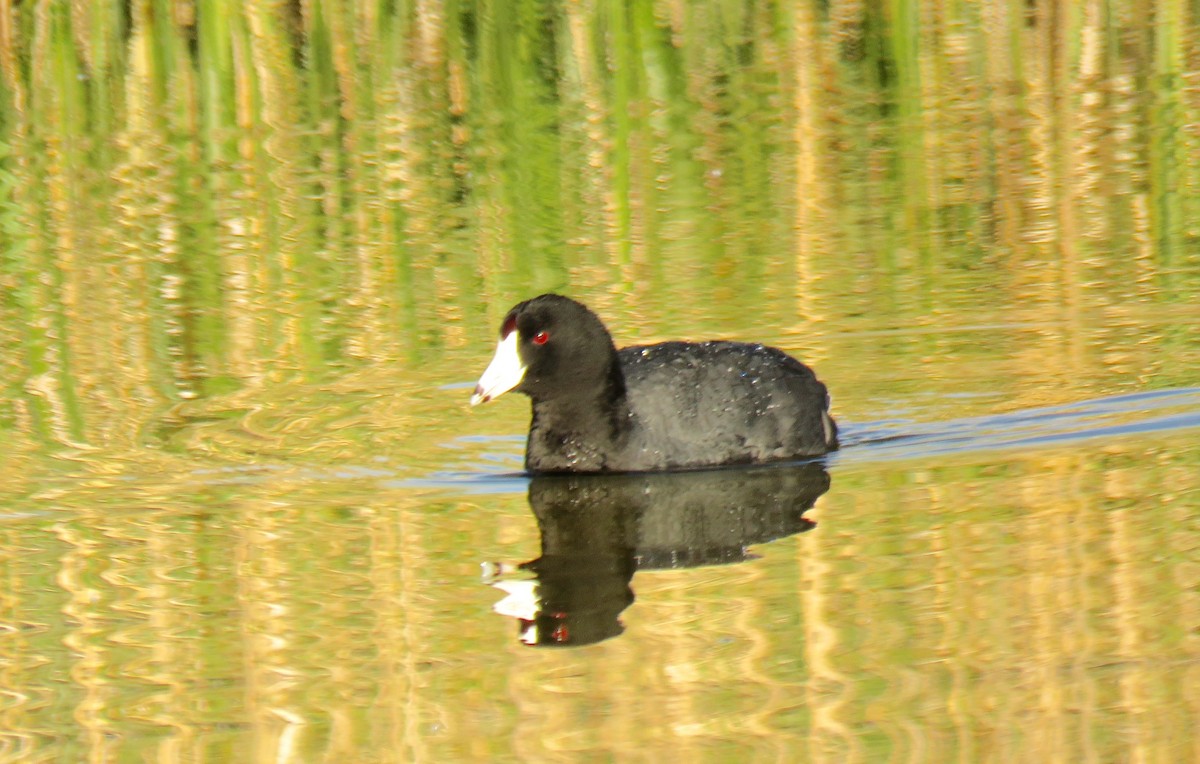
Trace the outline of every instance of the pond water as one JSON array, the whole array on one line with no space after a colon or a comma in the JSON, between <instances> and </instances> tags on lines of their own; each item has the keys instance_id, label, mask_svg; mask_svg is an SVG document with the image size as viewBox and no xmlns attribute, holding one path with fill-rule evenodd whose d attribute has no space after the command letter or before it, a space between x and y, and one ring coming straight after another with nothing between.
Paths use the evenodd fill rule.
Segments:
<instances>
[{"instance_id":1,"label":"pond water","mask_svg":"<svg viewBox=\"0 0 1200 764\"><path fill-rule=\"evenodd\" d=\"M0 477L0 760L201 762L635 760L724 761L1184 761L1200 759L1200 59L1195 12L1173 2L611 3L150 2L129 5L17 3L0 29ZM619 344L726 337L774 344L811 364L831 389L844 448L814 462L667 475L531 478L521 472L529 404L517 394L471 409L469 392L491 356L499 321L511 304L546 290L568 293L601 314Z\"/></svg>"}]
</instances>

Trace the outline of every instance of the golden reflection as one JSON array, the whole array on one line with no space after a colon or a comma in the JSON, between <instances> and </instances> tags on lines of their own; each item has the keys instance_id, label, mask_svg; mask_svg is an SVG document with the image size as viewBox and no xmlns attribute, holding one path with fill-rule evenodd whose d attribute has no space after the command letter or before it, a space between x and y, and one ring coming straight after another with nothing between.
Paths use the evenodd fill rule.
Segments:
<instances>
[{"instance_id":1,"label":"golden reflection","mask_svg":"<svg viewBox=\"0 0 1200 764\"><path fill-rule=\"evenodd\" d=\"M421 649L418 631L410 624L421 616L419 582L413 574L420 567L405 563L405 550L412 554L420 553L417 544L405 531L405 511L394 517L391 513L373 512L371 516L372 529L371 570L374 605L378 614L378 622L373 634L384 673L380 682L379 717L387 734L383 735L389 748L401 758L416 760L430 755L421 737L421 679L417 668Z\"/></svg>"},{"instance_id":2,"label":"golden reflection","mask_svg":"<svg viewBox=\"0 0 1200 764\"><path fill-rule=\"evenodd\" d=\"M836 664L835 657L838 647L838 629L830 620L827 591L833 584L833 566L825 560L826 546L809 534L801 538L798 551L800 574L797 581L803 621L804 662L807 675L804 684L803 703L811 715L810 727L803 750L812 761L860 761L864 753L841 717L844 708L853 696L853 688ZM837 582L838 588L852 587L854 582L850 580ZM819 524L822 512L815 515Z\"/></svg>"},{"instance_id":3,"label":"golden reflection","mask_svg":"<svg viewBox=\"0 0 1200 764\"><path fill-rule=\"evenodd\" d=\"M356 759L381 745L399 760L450 755L576 755L592 752L751 750L780 759L869 760L881 749L918 758L973 757L986 748L1021 758L1091 750L1093 759L1178 753L1200 710L1191 682L1197 645L1187 626L1200 608L1191 525L1194 461L1185 449L1166 448L1148 462L1140 448L1111 447L1016 456L987 463L868 465L841 471L816 513L816 530L761 547L762 560L714 567L639 573L622 637L579 650L528 651L492 619L474 572L480 559L528 556L533 530L523 495L470 502L424 498L368 480L299 479L286 473L168 471L129 483L120 474L41 497L60 514L51 554L30 551L45 542L37 516L9 523L3 544L10 579L5 595L6 723L13 745L44 746L36 721L45 676L60 672L84 760L152 746L162 757L237 740L246 760L309 760L320 750ZM1119 743L1105 733L1116 722L1128 731ZM244 727L216 732L234 719Z\"/></svg>"},{"instance_id":4,"label":"golden reflection","mask_svg":"<svg viewBox=\"0 0 1200 764\"><path fill-rule=\"evenodd\" d=\"M815 284L817 269L814 264L828 257L828 245L824 233L830 213L829 204L824 195L825 187L820 181L826 170L821 164L827 159L820 149L825 130L822 117L823 108L819 83L824 70L829 66L825 56L824 44L817 32L815 15L807 4L798 4L794 12L794 50L791 55L794 65L796 82L794 99L796 158L795 222L796 252L795 278L797 313L807 321L820 321L823 317L820 306L811 297L820 293Z\"/></svg>"},{"instance_id":5,"label":"golden reflection","mask_svg":"<svg viewBox=\"0 0 1200 764\"><path fill-rule=\"evenodd\" d=\"M61 560L55 583L70 597L62 613L76 625L63 641L72 653L68 674L77 694L72 715L84 738L89 760L104 760L113 741L117 736L113 732L112 686L103 674L108 665L105 627L106 615L105 608L94 606L103 603L101 591L92 580L100 544L90 540L72 528L60 525L56 530L67 551Z\"/></svg>"}]
</instances>

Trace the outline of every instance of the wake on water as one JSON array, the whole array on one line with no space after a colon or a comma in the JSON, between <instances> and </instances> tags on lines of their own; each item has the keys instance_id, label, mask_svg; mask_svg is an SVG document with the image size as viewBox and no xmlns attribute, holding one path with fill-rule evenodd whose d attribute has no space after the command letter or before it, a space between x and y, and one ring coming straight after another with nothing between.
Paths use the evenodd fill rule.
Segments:
<instances>
[{"instance_id":1,"label":"wake on water","mask_svg":"<svg viewBox=\"0 0 1200 764\"><path fill-rule=\"evenodd\" d=\"M833 473L841 465L1018 449L1027 450L1068 445L1077 442L1128 437L1200 428L1200 388L1181 388L1118 395L1058 405L936 422L890 419L856 423L839 421L841 449L823 457ZM419 479L401 481L405 486L448 489L466 493L516 493L526 491L530 477L521 471L524 435L492 436L471 435L456 439L449 447L475 451L475 463L462 469L439 471Z\"/></svg>"}]
</instances>

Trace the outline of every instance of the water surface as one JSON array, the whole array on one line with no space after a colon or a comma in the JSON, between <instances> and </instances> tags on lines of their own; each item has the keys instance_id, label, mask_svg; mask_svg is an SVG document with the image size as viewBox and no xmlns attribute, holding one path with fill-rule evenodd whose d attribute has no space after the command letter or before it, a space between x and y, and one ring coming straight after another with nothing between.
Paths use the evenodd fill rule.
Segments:
<instances>
[{"instance_id":1,"label":"water surface","mask_svg":"<svg viewBox=\"0 0 1200 764\"><path fill-rule=\"evenodd\" d=\"M662 759L693 761L1186 761L1200 757L1200 289L1196 18L1172 2L1057 3L517 3L158 3L116 7L20 2L0 34L0 557L0 759L16 761L464 761ZM727 337L775 344L813 365L832 391L846 447L813 463L679 475L543 480L520 472L528 405L517 395L471 410L466 402L510 304L551 289L591 304L622 344Z\"/></svg>"}]
</instances>

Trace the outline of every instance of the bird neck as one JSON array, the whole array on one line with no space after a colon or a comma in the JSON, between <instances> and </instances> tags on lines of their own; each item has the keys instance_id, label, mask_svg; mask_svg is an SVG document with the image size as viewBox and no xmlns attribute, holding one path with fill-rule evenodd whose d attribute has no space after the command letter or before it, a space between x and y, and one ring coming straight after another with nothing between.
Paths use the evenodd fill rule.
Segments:
<instances>
[{"instance_id":1,"label":"bird neck","mask_svg":"<svg viewBox=\"0 0 1200 764\"><path fill-rule=\"evenodd\" d=\"M600 384L584 385L552 398L533 398L531 432L526 454L526 467L536 471L601 471L621 468L612 463L613 456L622 452L628 441L632 425L631 410L625 392L624 379L615 365L611 373L605 376Z\"/></svg>"}]
</instances>

